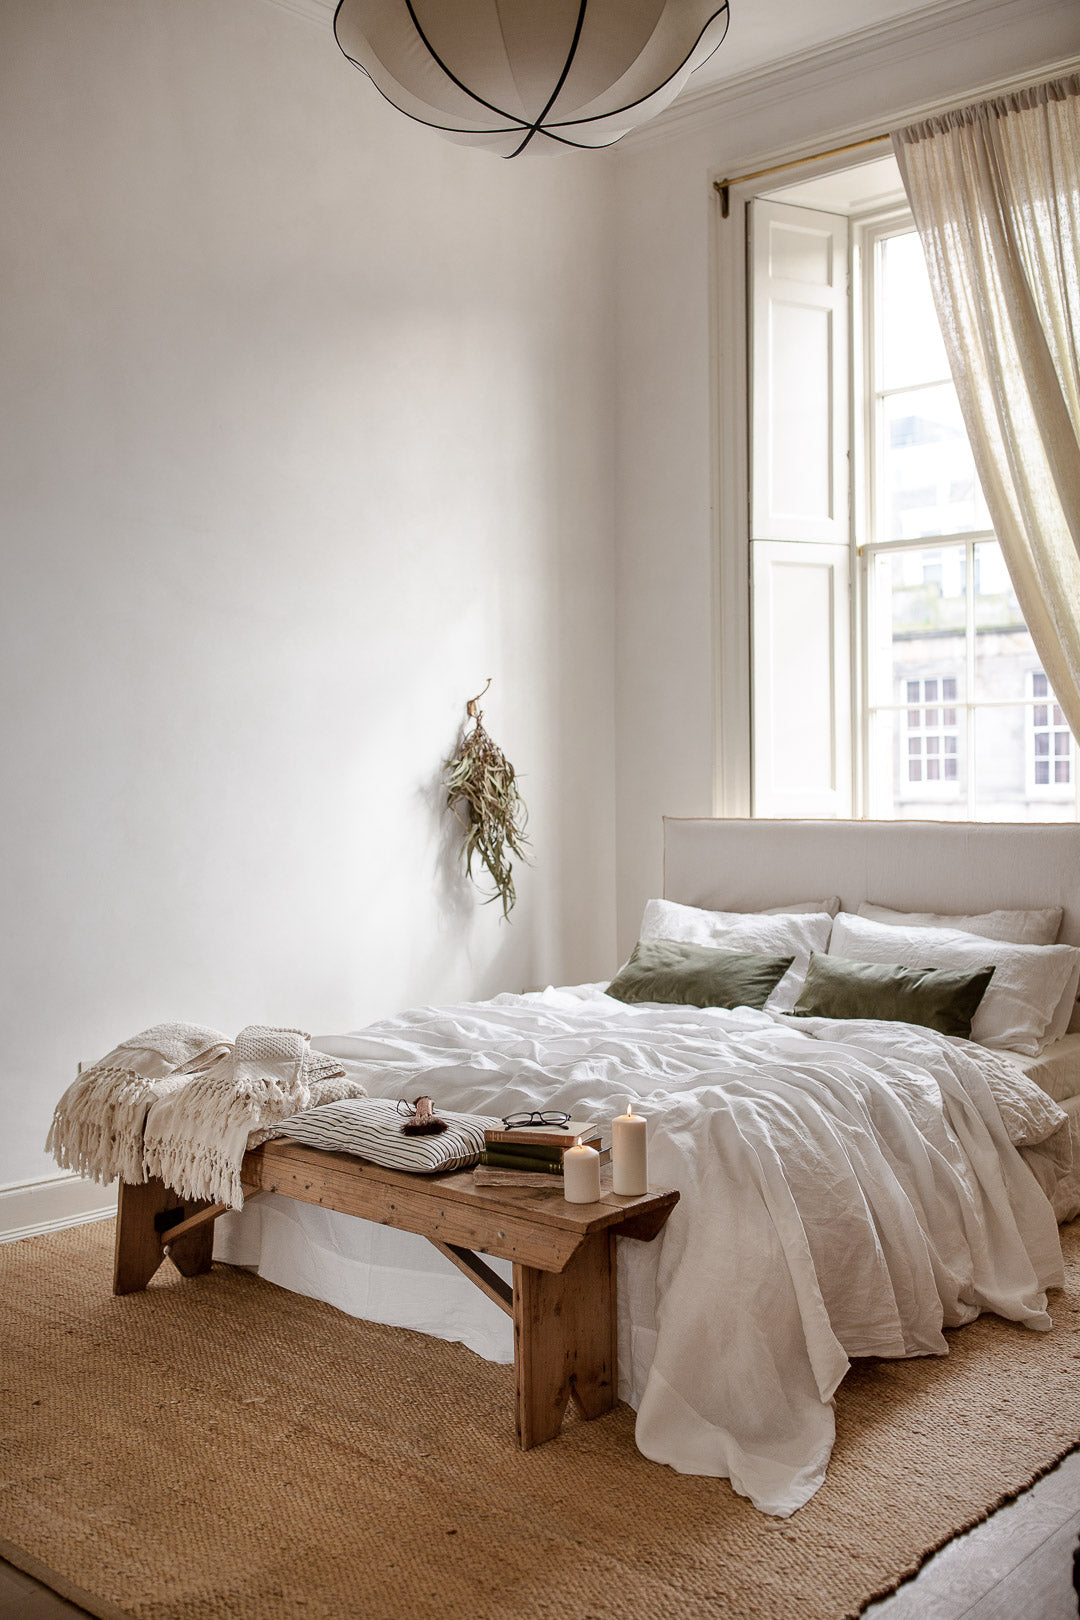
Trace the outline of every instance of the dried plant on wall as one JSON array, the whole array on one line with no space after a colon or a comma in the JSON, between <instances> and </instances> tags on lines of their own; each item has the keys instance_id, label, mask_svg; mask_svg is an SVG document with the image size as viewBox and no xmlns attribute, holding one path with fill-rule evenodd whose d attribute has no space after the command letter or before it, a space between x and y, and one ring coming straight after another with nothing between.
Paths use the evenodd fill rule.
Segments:
<instances>
[{"instance_id":1,"label":"dried plant on wall","mask_svg":"<svg viewBox=\"0 0 1080 1620\"><path fill-rule=\"evenodd\" d=\"M528 842L525 833L528 812L517 787L515 770L484 728L478 704L492 682L489 678L482 692L467 702L467 716L474 724L465 733L446 770L446 800L464 829L463 851L468 875L472 878L474 858L483 864L496 887L487 900L501 900L504 919L508 917L516 899L511 856L525 859Z\"/></svg>"}]
</instances>

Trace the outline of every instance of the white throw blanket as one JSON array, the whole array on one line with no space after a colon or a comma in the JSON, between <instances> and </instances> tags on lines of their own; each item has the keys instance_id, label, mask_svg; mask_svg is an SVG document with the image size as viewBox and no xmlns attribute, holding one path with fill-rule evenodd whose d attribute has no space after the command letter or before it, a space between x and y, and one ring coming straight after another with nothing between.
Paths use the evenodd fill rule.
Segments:
<instances>
[{"instance_id":1,"label":"white throw blanket","mask_svg":"<svg viewBox=\"0 0 1080 1620\"><path fill-rule=\"evenodd\" d=\"M124 1042L76 1079L58 1103L46 1145L61 1166L107 1184L116 1178L135 1184L157 1176L184 1198L210 1199L239 1209L243 1203L240 1169L245 1151L270 1133L270 1128L292 1115L319 1104L364 1094L364 1087L333 1058L311 1049L308 1035L302 1031L248 1025L233 1041L219 1032L187 1023L157 1025Z\"/></svg>"},{"instance_id":2,"label":"white throw blanket","mask_svg":"<svg viewBox=\"0 0 1080 1620\"><path fill-rule=\"evenodd\" d=\"M438 1009L418 1009L349 1036L318 1039L372 1094L393 1097L429 1091L438 1106L493 1115L542 1103L602 1121L623 1110L628 1096L649 1119L650 1179L683 1195L658 1242L620 1244L620 1394L638 1409L637 1442L644 1454L686 1472L725 1476L764 1511L787 1516L821 1485L834 1437L833 1395L853 1356L947 1354L943 1331L989 1310L1035 1329L1051 1328L1045 1291L1064 1280L1054 1212L1013 1142L1047 1140L1065 1124L1065 1114L1006 1060L973 1045L907 1025L784 1018L754 1011L623 1005L590 986ZM1006 1104L1007 1129L994 1093Z\"/></svg>"}]
</instances>

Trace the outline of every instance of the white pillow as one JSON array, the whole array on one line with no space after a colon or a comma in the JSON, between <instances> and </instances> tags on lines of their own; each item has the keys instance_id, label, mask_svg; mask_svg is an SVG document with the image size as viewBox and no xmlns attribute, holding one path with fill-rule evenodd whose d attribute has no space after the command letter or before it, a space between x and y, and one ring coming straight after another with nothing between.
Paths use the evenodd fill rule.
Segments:
<instances>
[{"instance_id":1,"label":"white pillow","mask_svg":"<svg viewBox=\"0 0 1080 1620\"><path fill-rule=\"evenodd\" d=\"M839 896L833 896L826 899L790 903L785 905L762 909L758 914L768 916L812 913L817 914L827 913L831 917L835 917L840 909L841 902Z\"/></svg>"},{"instance_id":2,"label":"white pillow","mask_svg":"<svg viewBox=\"0 0 1080 1620\"><path fill-rule=\"evenodd\" d=\"M954 929L891 926L842 912L833 925L828 954L859 961L962 970L994 965L995 974L973 1020L971 1039L988 1047L1034 1055L1044 1038L1052 1039L1051 1025L1063 1000L1080 975L1080 950L1066 945L1036 946L991 940Z\"/></svg>"},{"instance_id":3,"label":"white pillow","mask_svg":"<svg viewBox=\"0 0 1080 1620\"><path fill-rule=\"evenodd\" d=\"M981 914L940 914L928 912L901 912L865 901L858 909L858 916L881 924L914 927L949 928L996 940L1031 945L1050 945L1056 942L1063 917L1063 907L1056 907L1021 910L996 910Z\"/></svg>"},{"instance_id":4,"label":"white pillow","mask_svg":"<svg viewBox=\"0 0 1080 1620\"><path fill-rule=\"evenodd\" d=\"M825 952L833 919L828 913L734 913L709 911L655 898L646 903L640 934L640 939L665 939L775 955L794 955L792 966L772 991L764 1006L770 1011L791 1012L808 970L811 951Z\"/></svg>"}]
</instances>

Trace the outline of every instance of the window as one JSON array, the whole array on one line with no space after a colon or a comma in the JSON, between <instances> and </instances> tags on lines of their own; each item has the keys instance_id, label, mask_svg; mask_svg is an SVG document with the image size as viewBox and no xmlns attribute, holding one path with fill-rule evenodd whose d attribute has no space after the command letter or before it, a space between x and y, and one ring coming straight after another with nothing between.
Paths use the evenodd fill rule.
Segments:
<instances>
[{"instance_id":1,"label":"window","mask_svg":"<svg viewBox=\"0 0 1080 1620\"><path fill-rule=\"evenodd\" d=\"M1042 671L990 523L938 328L920 244L909 216L856 227L853 258L864 314L861 345L856 345L856 390L861 393L865 501L854 517L863 590L865 666L859 717L863 751L863 801L870 816L906 818L926 816L966 819L1062 819L1077 814L1072 739Z\"/></svg>"},{"instance_id":2,"label":"window","mask_svg":"<svg viewBox=\"0 0 1080 1620\"><path fill-rule=\"evenodd\" d=\"M754 200L750 205L749 528L751 726L751 808L753 815L1066 821L1077 817L1076 751L1024 621L985 504L935 313L925 262L892 158L810 180ZM731 501L726 522L740 523L738 501Z\"/></svg>"},{"instance_id":3,"label":"window","mask_svg":"<svg viewBox=\"0 0 1080 1620\"><path fill-rule=\"evenodd\" d=\"M1040 669L1029 673L1030 717L1027 742L1028 792L1033 797L1052 797L1071 798L1075 791L1075 753L1072 737L1060 706L1055 702L1045 673Z\"/></svg>"},{"instance_id":4,"label":"window","mask_svg":"<svg viewBox=\"0 0 1080 1620\"><path fill-rule=\"evenodd\" d=\"M902 796L918 795L925 791L943 791L954 795L959 789L959 740L957 698L958 682L955 676L931 676L903 680L904 716L903 734L906 747L903 753Z\"/></svg>"}]
</instances>

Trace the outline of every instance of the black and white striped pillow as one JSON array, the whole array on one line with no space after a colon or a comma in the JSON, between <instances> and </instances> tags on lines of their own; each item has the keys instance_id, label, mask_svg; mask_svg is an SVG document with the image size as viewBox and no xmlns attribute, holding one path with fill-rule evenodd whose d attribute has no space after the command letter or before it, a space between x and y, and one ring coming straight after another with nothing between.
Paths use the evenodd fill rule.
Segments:
<instances>
[{"instance_id":1,"label":"black and white striped pillow","mask_svg":"<svg viewBox=\"0 0 1080 1620\"><path fill-rule=\"evenodd\" d=\"M437 1116L446 1121L448 1130L433 1136L404 1135L401 1130L403 1119L395 1102L378 1098L361 1097L328 1103L287 1119L275 1128L274 1133L320 1149L350 1153L375 1164L404 1171L424 1173L444 1172L476 1164L483 1148L485 1128L501 1128L502 1120L439 1110Z\"/></svg>"}]
</instances>

